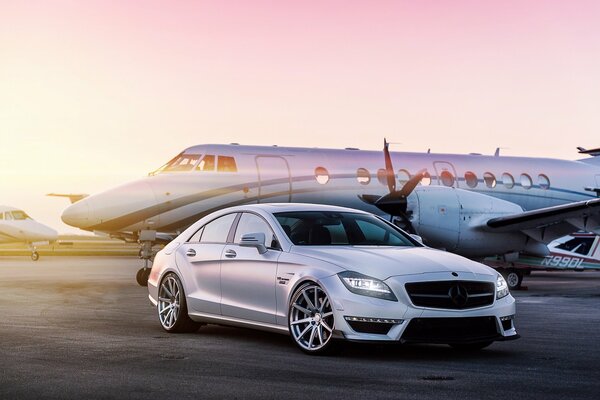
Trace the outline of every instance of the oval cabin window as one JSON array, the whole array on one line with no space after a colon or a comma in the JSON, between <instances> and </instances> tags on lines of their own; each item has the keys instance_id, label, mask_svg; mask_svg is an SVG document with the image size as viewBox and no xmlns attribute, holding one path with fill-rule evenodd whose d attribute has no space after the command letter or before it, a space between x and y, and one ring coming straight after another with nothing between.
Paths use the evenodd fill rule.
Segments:
<instances>
[{"instance_id":1,"label":"oval cabin window","mask_svg":"<svg viewBox=\"0 0 600 400\"><path fill-rule=\"evenodd\" d=\"M466 183L468 187L473 188L477 187L478 183L478 179L475 173L471 172L472 171L467 171L464 176L465 180Z\"/></svg>"},{"instance_id":2,"label":"oval cabin window","mask_svg":"<svg viewBox=\"0 0 600 400\"><path fill-rule=\"evenodd\" d=\"M529 175L524 173L523 175L522 173L520 179L521 185L524 189L530 189L532 186L532 179Z\"/></svg>"},{"instance_id":3,"label":"oval cabin window","mask_svg":"<svg viewBox=\"0 0 600 400\"><path fill-rule=\"evenodd\" d=\"M409 172L405 169L400 169L398 172L398 181L400 189L402 187L410 180L411 176Z\"/></svg>"},{"instance_id":4,"label":"oval cabin window","mask_svg":"<svg viewBox=\"0 0 600 400\"><path fill-rule=\"evenodd\" d=\"M424 172L421 181L420 180L421 185L425 186L429 186L431 183L431 177L429 173L428 172Z\"/></svg>"},{"instance_id":5,"label":"oval cabin window","mask_svg":"<svg viewBox=\"0 0 600 400\"><path fill-rule=\"evenodd\" d=\"M359 183L363 185L366 185L370 183L371 178L370 174L368 170L364 168L358 168L356 178Z\"/></svg>"},{"instance_id":6,"label":"oval cabin window","mask_svg":"<svg viewBox=\"0 0 600 400\"><path fill-rule=\"evenodd\" d=\"M440 179L443 185L448 187L452 187L454 185L455 179L452 173L446 170L443 170L440 175Z\"/></svg>"},{"instance_id":7,"label":"oval cabin window","mask_svg":"<svg viewBox=\"0 0 600 400\"><path fill-rule=\"evenodd\" d=\"M329 179L330 179L328 171L323 167L317 167L315 170L315 177L318 183L320 184L324 184L328 183Z\"/></svg>"},{"instance_id":8,"label":"oval cabin window","mask_svg":"<svg viewBox=\"0 0 600 400\"><path fill-rule=\"evenodd\" d=\"M507 189L512 189L514 186L515 181L514 180L513 176L509 173L504 173L502 176L502 181L504 185Z\"/></svg>"},{"instance_id":9,"label":"oval cabin window","mask_svg":"<svg viewBox=\"0 0 600 400\"><path fill-rule=\"evenodd\" d=\"M539 174L538 177L538 181L540 188L546 190L550 188L550 182L549 177L544 174Z\"/></svg>"},{"instance_id":10,"label":"oval cabin window","mask_svg":"<svg viewBox=\"0 0 600 400\"><path fill-rule=\"evenodd\" d=\"M483 176L485 183L488 188L495 188L497 183L495 176L495 175L489 172L485 172Z\"/></svg>"}]
</instances>

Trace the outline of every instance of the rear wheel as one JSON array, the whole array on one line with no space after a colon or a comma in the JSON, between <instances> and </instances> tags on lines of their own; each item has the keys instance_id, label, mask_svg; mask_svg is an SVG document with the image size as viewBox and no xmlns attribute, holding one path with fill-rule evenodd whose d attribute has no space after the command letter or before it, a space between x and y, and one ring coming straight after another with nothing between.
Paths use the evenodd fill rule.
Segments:
<instances>
[{"instance_id":1,"label":"rear wheel","mask_svg":"<svg viewBox=\"0 0 600 400\"><path fill-rule=\"evenodd\" d=\"M186 299L182 283L175 273L168 273L162 280L159 287L157 308L159 320L164 330L172 333L195 332L202 324L194 321L189 317L187 307Z\"/></svg>"},{"instance_id":2,"label":"rear wheel","mask_svg":"<svg viewBox=\"0 0 600 400\"><path fill-rule=\"evenodd\" d=\"M290 333L295 343L303 351L309 354L326 354L331 352L337 347L333 337L334 321L334 317L331 303L327 295L319 285L314 283L306 283L298 288L292 297L289 309L288 318L288 324Z\"/></svg>"}]
</instances>

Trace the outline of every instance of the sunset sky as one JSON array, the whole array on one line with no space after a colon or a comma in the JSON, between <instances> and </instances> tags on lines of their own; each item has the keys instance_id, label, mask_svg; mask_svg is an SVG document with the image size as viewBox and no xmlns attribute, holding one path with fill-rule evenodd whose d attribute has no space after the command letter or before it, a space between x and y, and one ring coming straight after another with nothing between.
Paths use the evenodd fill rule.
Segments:
<instances>
[{"instance_id":1,"label":"sunset sky","mask_svg":"<svg viewBox=\"0 0 600 400\"><path fill-rule=\"evenodd\" d=\"M68 201L44 196L50 192L97 192L147 174L186 147L203 143L228 143L381 149L383 137L397 143L392 150L491 153L499 146L506 155L546 156L577 160L576 146L600 147L600 1L251 1L24 1L0 0L0 203L24 208L31 216L63 232L76 232L59 220Z\"/></svg>"}]
</instances>

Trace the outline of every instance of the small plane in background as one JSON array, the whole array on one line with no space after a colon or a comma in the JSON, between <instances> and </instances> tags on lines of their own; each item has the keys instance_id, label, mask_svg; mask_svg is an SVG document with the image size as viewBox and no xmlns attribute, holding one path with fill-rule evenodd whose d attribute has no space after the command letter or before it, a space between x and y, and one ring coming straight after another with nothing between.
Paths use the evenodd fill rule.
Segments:
<instances>
[{"instance_id":1,"label":"small plane in background","mask_svg":"<svg viewBox=\"0 0 600 400\"><path fill-rule=\"evenodd\" d=\"M545 257L549 253L547 245L553 240L578 230L600 232L600 164L545 158L500 156L498 149L494 155L391 152L385 139L383 153L352 148L332 149L229 145L198 145L186 149L147 177L80 199L69 206L62 214L63 221L72 226L142 244L141 254L146 266L138 271L137 280L142 285L147 281L148 263L152 256L152 244L161 239L166 240L174 237L198 219L218 209L235 205L270 202L318 203L356 208L388 218L407 231L421 236L427 245L479 260L489 256L498 256L508 265L523 253Z\"/></svg>"},{"instance_id":2,"label":"small plane in background","mask_svg":"<svg viewBox=\"0 0 600 400\"><path fill-rule=\"evenodd\" d=\"M569 270L575 271L596 270L600 271L600 236L593 233L581 232L576 232L552 241L548 246L549 250L549 254L543 257L525 254L521 254L518 259L511 263L512 268L511 272L507 277L507 282L510 287L518 287L523 275L527 275L536 270L545 271L553 271L558 270L562 271ZM505 264L493 257L491 258L486 258L484 262L490 266L495 267L501 267Z\"/></svg>"},{"instance_id":3,"label":"small plane in background","mask_svg":"<svg viewBox=\"0 0 600 400\"><path fill-rule=\"evenodd\" d=\"M0 206L0 243L26 243L29 247L31 251L31 259L36 262L39 258L39 254L35 246L46 244L56 241L58 237L57 232L53 229L32 219L22 210L13 207L5 206Z\"/></svg>"}]
</instances>

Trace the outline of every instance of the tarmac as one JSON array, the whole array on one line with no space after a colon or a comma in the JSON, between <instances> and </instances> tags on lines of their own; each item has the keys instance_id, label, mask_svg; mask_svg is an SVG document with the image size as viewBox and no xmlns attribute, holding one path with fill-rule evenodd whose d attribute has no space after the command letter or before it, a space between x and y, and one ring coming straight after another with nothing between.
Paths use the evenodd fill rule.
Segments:
<instances>
[{"instance_id":1,"label":"tarmac","mask_svg":"<svg viewBox=\"0 0 600 400\"><path fill-rule=\"evenodd\" d=\"M600 390L600 346L597 341L600 324L600 272L535 272L523 282L529 290L512 292L517 300L516 328L522 337L515 341L495 343L480 352L463 353L442 345L380 345L348 343L336 356L316 357L301 353L286 335L244 329L209 325L192 334L168 334L159 326L155 310L148 301L146 289L137 285L134 276L141 263L136 257L43 257L35 263L27 257L0 256L0 399L126 398L229 399L261 398L400 399L596 399Z\"/></svg>"}]
</instances>

